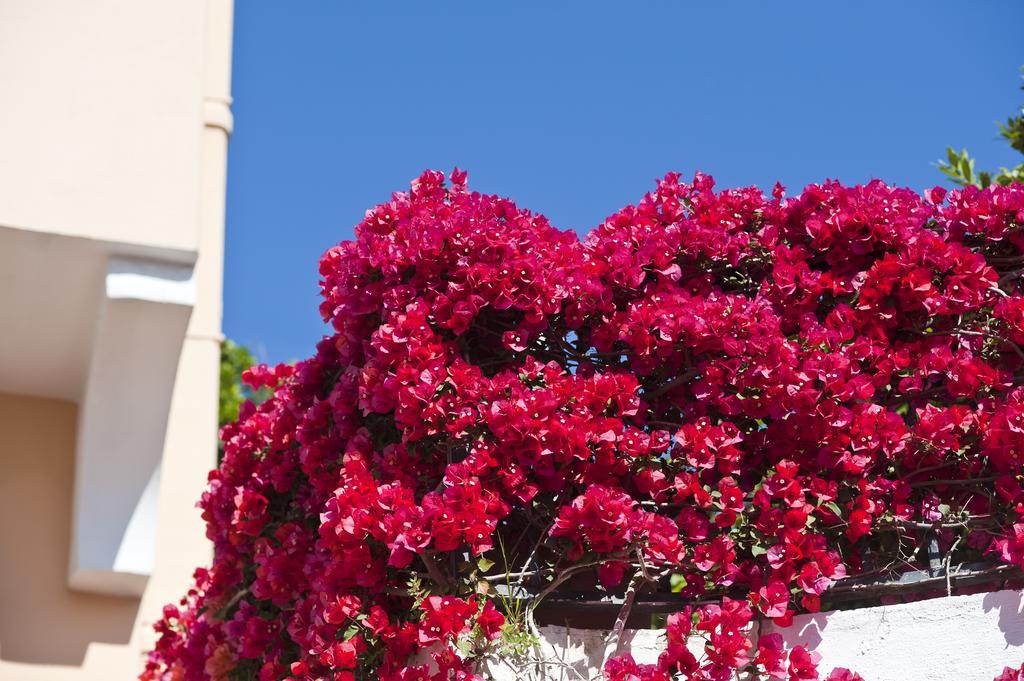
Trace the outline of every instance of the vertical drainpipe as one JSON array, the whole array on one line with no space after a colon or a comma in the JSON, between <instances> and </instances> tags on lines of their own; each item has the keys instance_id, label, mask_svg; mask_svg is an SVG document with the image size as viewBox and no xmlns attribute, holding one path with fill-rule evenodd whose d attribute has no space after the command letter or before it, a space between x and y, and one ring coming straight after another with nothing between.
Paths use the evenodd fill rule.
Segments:
<instances>
[{"instance_id":1,"label":"vertical drainpipe","mask_svg":"<svg viewBox=\"0 0 1024 681\"><path fill-rule=\"evenodd\" d=\"M197 274L203 294L193 313L187 339L221 344L223 338L221 329L225 199L228 139L233 127L230 96L233 0L208 0L207 28L204 93L200 214L199 258L197 264Z\"/></svg>"}]
</instances>

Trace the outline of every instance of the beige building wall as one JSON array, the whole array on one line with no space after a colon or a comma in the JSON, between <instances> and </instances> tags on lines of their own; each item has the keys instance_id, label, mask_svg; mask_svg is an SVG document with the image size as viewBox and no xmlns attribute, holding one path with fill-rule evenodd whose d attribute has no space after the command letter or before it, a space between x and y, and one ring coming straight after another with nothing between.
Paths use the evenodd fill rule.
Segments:
<instances>
[{"instance_id":1,"label":"beige building wall","mask_svg":"<svg viewBox=\"0 0 1024 681\"><path fill-rule=\"evenodd\" d=\"M0 459L4 468L0 477L0 603L0 654L4 659L3 678L22 678L9 667L9 661L80 666L91 643L128 644L138 607L135 600L72 592L66 588L74 466L74 449L77 414L76 405L67 401L0 394Z\"/></svg>"},{"instance_id":2,"label":"beige building wall","mask_svg":"<svg viewBox=\"0 0 1024 681\"><path fill-rule=\"evenodd\" d=\"M196 566L210 563L210 549L196 504L215 459L222 278L224 193L230 114L231 0L0 0L0 355L0 681L135 678L141 671L162 606L183 596Z\"/></svg>"}]
</instances>

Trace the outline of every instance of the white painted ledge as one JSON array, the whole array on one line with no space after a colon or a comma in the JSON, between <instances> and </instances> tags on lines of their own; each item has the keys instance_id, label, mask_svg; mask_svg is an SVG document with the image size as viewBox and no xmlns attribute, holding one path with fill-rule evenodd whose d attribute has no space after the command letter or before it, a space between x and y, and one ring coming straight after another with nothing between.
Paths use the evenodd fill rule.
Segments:
<instances>
[{"instance_id":1,"label":"white painted ledge","mask_svg":"<svg viewBox=\"0 0 1024 681\"><path fill-rule=\"evenodd\" d=\"M544 626L540 628L541 634L540 646L543 653L543 663L522 664L505 662L489 662L484 677L499 681L601 681L604 662L608 656L607 639L609 632L605 630L572 629L561 626ZM623 633L626 649L638 663L655 664L659 655L665 648L664 632L660 630L628 630ZM700 641L694 638L688 645L695 655L700 656Z\"/></svg>"},{"instance_id":2,"label":"white painted ledge","mask_svg":"<svg viewBox=\"0 0 1024 681\"><path fill-rule=\"evenodd\" d=\"M115 257L108 260L105 287L106 298L112 300L122 299L191 307L196 303L196 286L192 266L133 258Z\"/></svg>"},{"instance_id":3,"label":"white painted ledge","mask_svg":"<svg viewBox=\"0 0 1024 681\"><path fill-rule=\"evenodd\" d=\"M766 622L760 633L782 633L788 648L803 644L822 655L819 669L823 678L836 666L856 671L867 681L990 681L1007 666L1019 667L1024 660L1024 592L1001 591L989 593L931 599L912 603L796 616L793 626L783 629ZM493 662L485 672L494 681L600 679L605 656L606 631L573 629L548 625L541 628L541 646L548 664L543 671ZM655 663L665 644L662 630L625 631L629 651L638 663ZM692 638L689 647L700 658L702 641Z\"/></svg>"},{"instance_id":4,"label":"white painted ledge","mask_svg":"<svg viewBox=\"0 0 1024 681\"><path fill-rule=\"evenodd\" d=\"M905 604L796 616L792 627L781 629L766 623L763 633L781 632L789 646L804 644L822 654L821 669L844 667L859 672L866 681L990 681L1006 666L1019 667L1024 661L1024 592L1010 590L930 599Z\"/></svg>"},{"instance_id":5,"label":"white painted ledge","mask_svg":"<svg viewBox=\"0 0 1024 681\"><path fill-rule=\"evenodd\" d=\"M78 430L69 584L72 589L119 596L141 596L152 570L155 553L156 516L160 465L177 365L196 293L192 266L132 258L111 258L107 263L104 294L99 306Z\"/></svg>"}]
</instances>

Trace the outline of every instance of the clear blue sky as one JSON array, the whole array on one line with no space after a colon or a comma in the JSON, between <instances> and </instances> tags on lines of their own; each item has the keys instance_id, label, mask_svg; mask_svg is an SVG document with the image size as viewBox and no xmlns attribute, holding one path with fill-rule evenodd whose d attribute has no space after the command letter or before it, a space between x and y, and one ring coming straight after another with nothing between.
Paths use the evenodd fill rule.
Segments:
<instances>
[{"instance_id":1,"label":"clear blue sky","mask_svg":"<svg viewBox=\"0 0 1024 681\"><path fill-rule=\"evenodd\" d=\"M235 129L229 159L224 332L271 362L307 357L325 330L318 316L317 260L325 249L349 237L365 211L425 169L466 168L473 188L512 197L521 206L547 214L557 226L584 233L616 209L639 199L667 170L710 172L720 186L785 184L793 194L807 183L833 177L852 184L877 177L918 190L942 182L933 164L948 145L969 147L984 168L1015 163L1014 152L997 139L996 126L1024 100L1017 69L1024 61L1024 1L723 2L383 2L239 0L236 4L234 67Z\"/></svg>"}]
</instances>

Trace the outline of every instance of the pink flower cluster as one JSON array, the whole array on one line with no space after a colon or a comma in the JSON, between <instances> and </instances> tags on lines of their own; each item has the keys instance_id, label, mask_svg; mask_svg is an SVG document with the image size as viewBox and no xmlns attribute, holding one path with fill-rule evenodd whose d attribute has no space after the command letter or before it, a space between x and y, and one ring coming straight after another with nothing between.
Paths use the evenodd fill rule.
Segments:
<instances>
[{"instance_id":1,"label":"pink flower cluster","mask_svg":"<svg viewBox=\"0 0 1024 681\"><path fill-rule=\"evenodd\" d=\"M755 613L748 604L725 597L720 605L707 605L695 610L688 608L670 616L666 628L668 647L659 657L656 665L638 665L631 654L627 653L610 658L604 668L605 677L610 681L670 681L675 678L691 679L695 681L715 681L735 678L735 670L748 670L760 678L790 681L818 681L817 664L821 656L800 645L786 652L779 634L763 635L755 648L747 636ZM863 681L859 675L842 668L836 668L823 681ZM699 660L687 643L695 637L705 641L702 656Z\"/></svg>"},{"instance_id":2,"label":"pink flower cluster","mask_svg":"<svg viewBox=\"0 0 1024 681\"><path fill-rule=\"evenodd\" d=\"M611 658L606 663L604 671L608 681L669 681L680 678L696 681L723 681L734 679L737 670L747 670L758 678L791 681L818 681L820 677L817 668L820 656L802 646L797 646L786 652L781 635L776 633L762 636L755 647L747 637L754 612L747 603L723 597L721 605L708 605L695 610L689 608L668 617L666 628L667 647L656 664L637 664L629 653ZM843 668L835 668L823 681L864 681L859 675ZM703 654L700 660L688 645L695 637L704 640Z\"/></svg>"},{"instance_id":3,"label":"pink flower cluster","mask_svg":"<svg viewBox=\"0 0 1024 681\"><path fill-rule=\"evenodd\" d=\"M1021 667L1017 668L1004 667L1003 671L994 678L993 681L1020 681L1024 680L1024 664Z\"/></svg>"},{"instance_id":4,"label":"pink flower cluster","mask_svg":"<svg viewBox=\"0 0 1024 681\"><path fill-rule=\"evenodd\" d=\"M818 610L835 580L881 567L894 547L910 556L930 528L944 549L1024 566L1024 290L1024 186L916 193L877 182L850 187L833 182L809 186L795 199L753 188L715 191L712 178L698 173L689 184L670 173L642 201L611 216L583 241L505 199L471 192L457 170L449 183L432 171L366 215L352 240L327 251L320 264L323 316L333 327L312 358L290 366L253 368L245 379L275 391L266 403L245 405L238 421L223 430L224 457L200 503L216 556L178 607L167 607L143 680L380 678L386 681L477 679L479 661L502 654L532 622L513 601L526 599L526 612L566 579L591 579L608 589L677 587L683 596L717 603L672 616L661 662L646 668L624 655L608 661L609 679L722 679L743 668L769 679L818 679L814 652L785 649L775 636L748 642L748 623L760 615L784 624L797 612ZM685 645L695 635L707 642L698 656ZM830 681L860 678L837 669Z\"/></svg>"}]
</instances>

